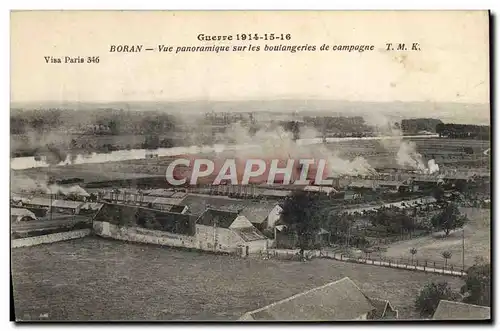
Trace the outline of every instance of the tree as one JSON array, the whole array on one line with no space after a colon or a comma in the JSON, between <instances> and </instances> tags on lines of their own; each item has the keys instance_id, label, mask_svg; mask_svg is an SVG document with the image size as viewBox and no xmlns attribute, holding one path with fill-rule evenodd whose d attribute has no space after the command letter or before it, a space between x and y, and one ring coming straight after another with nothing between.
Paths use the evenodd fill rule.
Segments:
<instances>
[{"instance_id":1,"label":"tree","mask_svg":"<svg viewBox=\"0 0 500 331\"><path fill-rule=\"evenodd\" d=\"M411 264L413 265L414 254L415 255L417 254L417 250L416 248L412 248L411 247L410 252L412 256L412 260Z\"/></svg>"},{"instance_id":2,"label":"tree","mask_svg":"<svg viewBox=\"0 0 500 331\"><path fill-rule=\"evenodd\" d=\"M444 193L445 193L442 187L440 186L435 186L432 190L431 194L437 201L438 202L442 202L444 197Z\"/></svg>"},{"instance_id":3,"label":"tree","mask_svg":"<svg viewBox=\"0 0 500 331\"><path fill-rule=\"evenodd\" d=\"M434 216L431 220L432 224L436 229L445 231L446 236L448 236L451 230L462 227L465 223L466 219L465 217L461 215L456 205L449 203L445 208L440 214Z\"/></svg>"},{"instance_id":4,"label":"tree","mask_svg":"<svg viewBox=\"0 0 500 331\"><path fill-rule=\"evenodd\" d=\"M329 230L335 237L341 237L347 235L352 224L352 222L347 214L330 213L325 217L326 223L325 228Z\"/></svg>"},{"instance_id":5,"label":"tree","mask_svg":"<svg viewBox=\"0 0 500 331\"><path fill-rule=\"evenodd\" d=\"M445 269L447 266L447 260L451 258L452 257L452 253L448 251L445 251L441 254L442 256L445 260Z\"/></svg>"},{"instance_id":6,"label":"tree","mask_svg":"<svg viewBox=\"0 0 500 331\"><path fill-rule=\"evenodd\" d=\"M421 317L429 317L433 315L441 299L442 300L447 300L454 301L459 298L459 294L453 291L449 285L446 281L436 283L432 282L425 285L425 286L420 292L415 302L415 306Z\"/></svg>"},{"instance_id":7,"label":"tree","mask_svg":"<svg viewBox=\"0 0 500 331\"><path fill-rule=\"evenodd\" d=\"M485 263L483 264L476 264L467 270L467 275L465 278L465 283L461 289L461 293L465 295L464 302L483 306L491 306L491 263Z\"/></svg>"},{"instance_id":8,"label":"tree","mask_svg":"<svg viewBox=\"0 0 500 331\"><path fill-rule=\"evenodd\" d=\"M98 200L98 196L94 193L90 193L88 201L89 200L91 202L96 202Z\"/></svg>"},{"instance_id":9,"label":"tree","mask_svg":"<svg viewBox=\"0 0 500 331\"><path fill-rule=\"evenodd\" d=\"M294 231L298 237L298 243L302 259L303 257L304 249L308 249L311 245L311 242L318 231L320 227L321 216L320 209L317 204L317 198L305 191L294 191L292 195L285 200L281 213L281 217L284 223L289 226L290 230Z\"/></svg>"},{"instance_id":10,"label":"tree","mask_svg":"<svg viewBox=\"0 0 500 331\"><path fill-rule=\"evenodd\" d=\"M136 224L144 227L145 228L153 230L162 230L162 225L157 221L155 213L149 210L145 210L137 209L136 216Z\"/></svg>"}]
</instances>

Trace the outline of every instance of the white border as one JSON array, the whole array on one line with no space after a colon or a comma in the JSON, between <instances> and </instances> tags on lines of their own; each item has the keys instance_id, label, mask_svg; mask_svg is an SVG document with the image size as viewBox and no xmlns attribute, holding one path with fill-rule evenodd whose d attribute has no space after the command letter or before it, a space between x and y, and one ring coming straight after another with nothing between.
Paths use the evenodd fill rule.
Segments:
<instances>
[{"instance_id":1,"label":"white border","mask_svg":"<svg viewBox=\"0 0 500 331\"><path fill-rule=\"evenodd\" d=\"M372 1L368 0L332 1L304 1L290 0L279 3L270 0L228 1L194 1L186 0L175 2L153 2L145 0L133 1L109 1L99 0L73 1L69 2L53 0L37 1L1 1L1 35L4 47L1 49L3 72L6 73L10 72L9 61L10 50L9 25L10 10L61 9L88 9L143 10L147 9L166 10L211 10L217 9L254 10L260 9L273 10L297 10L301 9L316 10L359 10L363 9L378 10L432 10L445 9L449 10L468 9L491 9L493 13L498 15L500 1L496 0L445 1L441 0L399 1ZM1 320L4 328L13 329L15 324L8 322L10 309L9 266L7 262L10 258L9 245L10 238L8 228L9 218L5 217L3 222L4 228L2 232L3 238L2 243L6 246L0 251L3 270L0 273L2 316ZM0 131L5 137L4 141L9 142L9 111L10 105L9 76L4 73L2 83L2 102L5 106L0 123L1 127ZM3 142L0 146L1 150L0 155L5 159L1 164L3 175L10 173L9 156L10 145ZM4 203L3 215L7 216L8 206L9 186L6 179L3 183L0 200ZM206 330L218 330L221 325L198 325ZM500 229L496 228L495 237L491 239L493 244L497 242ZM89 327L101 329L111 327L106 325L88 325ZM131 329L142 330L144 326L130 325ZM412 329L419 325L404 325L405 328ZM495 61L498 69L499 60L497 51ZM495 105L498 106L498 94L495 93ZM348 326L336 325L332 327L343 329ZM277 326L273 328L289 328L290 326ZM379 325L384 328L392 326L389 324ZM500 286L495 278L495 289ZM45 329L56 328L57 325L43 328ZM170 328L176 329L182 326L170 326ZM495 195L495 205L499 207L497 200ZM192 325L183 329L196 328ZM499 35L496 31L496 39L499 40ZM497 155L493 149L494 156L497 160ZM29 44L25 49L29 52ZM498 70L494 70L497 78ZM29 328L41 327L33 325ZM438 327L426 326L430 329ZM164 328L166 325L157 325ZM353 326L359 328L359 324ZM458 324L452 327L460 327ZM231 328L237 327L232 324ZM496 87L495 92L499 92Z\"/></svg>"}]
</instances>

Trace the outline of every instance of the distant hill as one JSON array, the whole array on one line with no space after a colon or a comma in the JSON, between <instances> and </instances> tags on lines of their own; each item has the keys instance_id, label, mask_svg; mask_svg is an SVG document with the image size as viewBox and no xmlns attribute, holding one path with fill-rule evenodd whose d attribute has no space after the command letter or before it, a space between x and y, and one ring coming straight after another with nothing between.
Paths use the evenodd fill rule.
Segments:
<instances>
[{"instance_id":1,"label":"distant hill","mask_svg":"<svg viewBox=\"0 0 500 331\"><path fill-rule=\"evenodd\" d=\"M61 108L81 111L103 109L117 109L143 111L159 110L175 114L185 114L207 112L270 112L291 115L295 114L313 116L313 115L344 116L382 115L394 121L411 118L438 118L447 123L490 124L490 108L488 104L443 103L421 102L364 102L317 100L300 100L287 99L283 100L259 100L237 101L169 101L102 102L98 103L88 102L47 102L11 103L11 108L24 109L51 108Z\"/></svg>"}]
</instances>

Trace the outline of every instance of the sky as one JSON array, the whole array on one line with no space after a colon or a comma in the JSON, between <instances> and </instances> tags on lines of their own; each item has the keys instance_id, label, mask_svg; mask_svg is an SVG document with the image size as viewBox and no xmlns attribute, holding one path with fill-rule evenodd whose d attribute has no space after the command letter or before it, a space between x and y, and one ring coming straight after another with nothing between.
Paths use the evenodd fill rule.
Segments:
<instances>
[{"instance_id":1,"label":"sky","mask_svg":"<svg viewBox=\"0 0 500 331\"><path fill-rule=\"evenodd\" d=\"M402 101L489 103L489 56L488 15L487 11L385 12L164 12L117 12L113 11L41 12L32 11L11 13L11 102L60 101L105 102L110 101L243 100L306 99L383 102ZM265 44L272 45L374 45L373 52L269 52L263 50ZM175 46L248 45L260 46L260 52L200 53L158 53L159 44ZM235 35L239 33L291 34L290 41L233 41L204 42L196 40L199 33L210 35ZM45 56L60 57L99 56L99 63L69 64L46 64ZM142 44L146 47L156 48L154 52L130 53L109 53L112 44ZM410 45L415 42L420 44L421 51L389 52L385 49L388 42Z\"/></svg>"}]
</instances>

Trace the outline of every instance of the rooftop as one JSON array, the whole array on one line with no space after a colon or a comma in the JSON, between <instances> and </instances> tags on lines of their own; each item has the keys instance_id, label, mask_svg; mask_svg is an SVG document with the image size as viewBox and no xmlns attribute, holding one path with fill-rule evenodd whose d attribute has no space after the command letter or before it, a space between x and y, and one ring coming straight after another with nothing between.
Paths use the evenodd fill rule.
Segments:
<instances>
[{"instance_id":1,"label":"rooftop","mask_svg":"<svg viewBox=\"0 0 500 331\"><path fill-rule=\"evenodd\" d=\"M252 228L239 228L231 229L235 232L246 242L258 240L264 240L267 238L255 228L251 227Z\"/></svg>"},{"instance_id":2,"label":"rooftop","mask_svg":"<svg viewBox=\"0 0 500 331\"><path fill-rule=\"evenodd\" d=\"M229 228L234 221L238 217L238 213L220 210L211 209L207 209L197 220L197 224L208 226L215 226L223 228Z\"/></svg>"},{"instance_id":3,"label":"rooftop","mask_svg":"<svg viewBox=\"0 0 500 331\"><path fill-rule=\"evenodd\" d=\"M263 201L261 202L256 202L249 204L242 210L240 214L244 216L252 223L256 224L260 224L264 222L271 212L278 204L277 202Z\"/></svg>"},{"instance_id":4,"label":"rooftop","mask_svg":"<svg viewBox=\"0 0 500 331\"><path fill-rule=\"evenodd\" d=\"M36 219L37 218L34 213L33 213L27 209L23 208L11 208L11 216L19 216L23 217L28 216L34 219Z\"/></svg>"},{"instance_id":5,"label":"rooftop","mask_svg":"<svg viewBox=\"0 0 500 331\"><path fill-rule=\"evenodd\" d=\"M189 208L188 213L195 215L200 215L204 213L208 208L238 213L247 206L249 202L245 200L228 198L229 197L195 194L188 194L179 204L185 205Z\"/></svg>"},{"instance_id":6,"label":"rooftop","mask_svg":"<svg viewBox=\"0 0 500 331\"><path fill-rule=\"evenodd\" d=\"M468 304L460 302L456 302L445 300L441 300L433 316L433 320L482 320L491 318L490 307L481 306Z\"/></svg>"},{"instance_id":7,"label":"rooftop","mask_svg":"<svg viewBox=\"0 0 500 331\"><path fill-rule=\"evenodd\" d=\"M61 208L68 208L75 209L83 205L84 204L83 202L67 200L54 200L52 204L52 207Z\"/></svg>"},{"instance_id":8,"label":"rooftop","mask_svg":"<svg viewBox=\"0 0 500 331\"><path fill-rule=\"evenodd\" d=\"M342 279L298 294L267 306L245 314L241 319L244 320L253 320L304 321L321 321L354 320L377 309L356 285L353 281L346 277Z\"/></svg>"}]
</instances>

